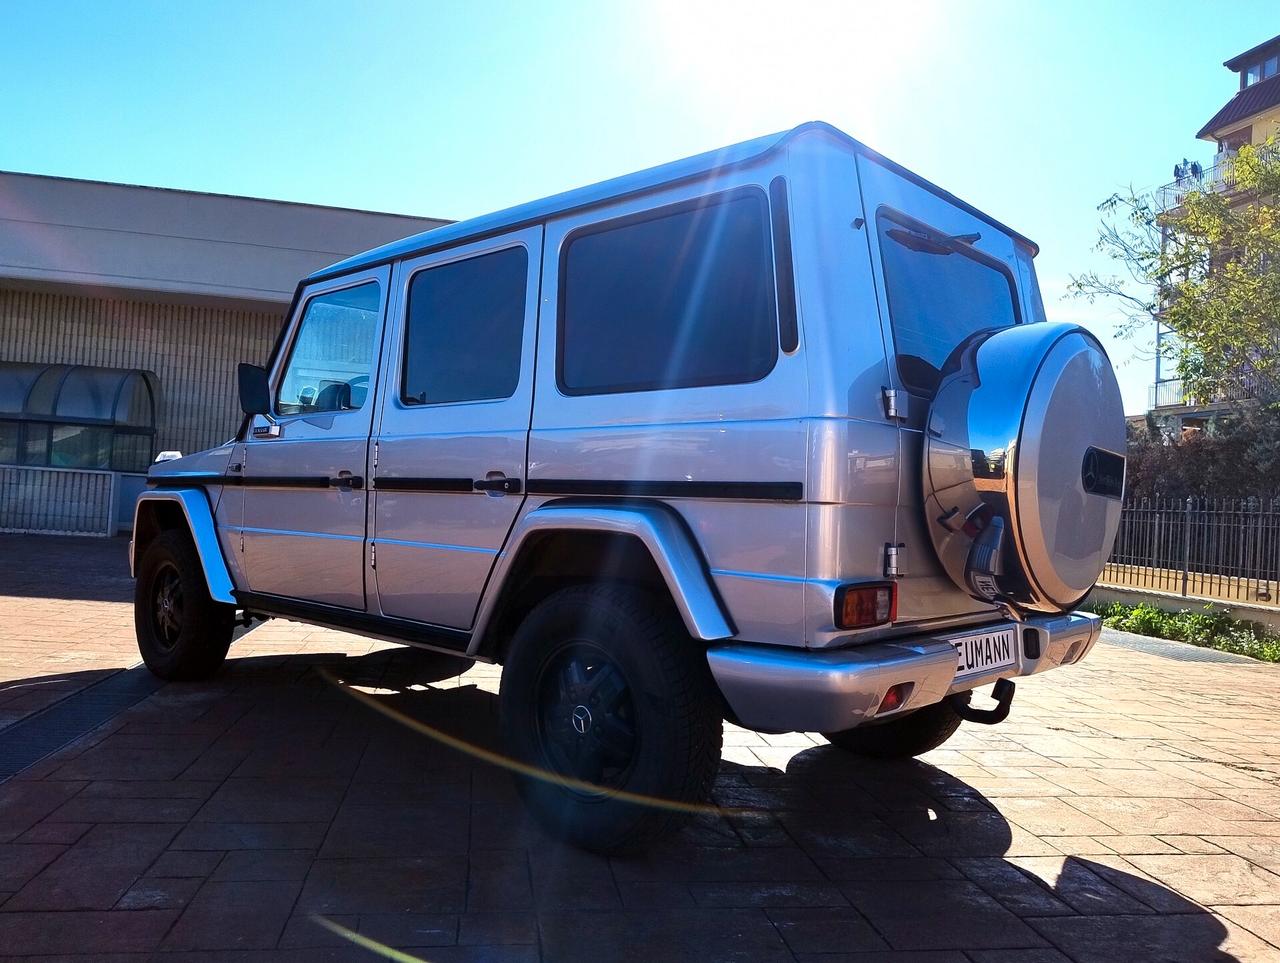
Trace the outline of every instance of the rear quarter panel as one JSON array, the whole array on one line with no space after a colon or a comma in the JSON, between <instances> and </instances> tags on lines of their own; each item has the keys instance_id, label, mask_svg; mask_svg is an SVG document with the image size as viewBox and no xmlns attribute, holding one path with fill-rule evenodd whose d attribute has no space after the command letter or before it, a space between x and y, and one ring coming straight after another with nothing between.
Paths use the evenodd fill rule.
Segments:
<instances>
[{"instance_id":1,"label":"rear quarter panel","mask_svg":"<svg viewBox=\"0 0 1280 963\"><path fill-rule=\"evenodd\" d=\"M567 238L578 228L692 198L750 186L766 191L771 177L786 170L785 156L774 155L762 164L553 219L546 224L533 423L529 444L528 480L532 491L549 480L791 482L807 483L806 373L803 350L779 355L773 370L755 383L577 396L562 394L555 380L561 255ZM739 638L796 645L803 642L806 508L803 502L751 501L728 498L665 498L686 521L707 561L713 581L739 631Z\"/></svg>"}]
</instances>

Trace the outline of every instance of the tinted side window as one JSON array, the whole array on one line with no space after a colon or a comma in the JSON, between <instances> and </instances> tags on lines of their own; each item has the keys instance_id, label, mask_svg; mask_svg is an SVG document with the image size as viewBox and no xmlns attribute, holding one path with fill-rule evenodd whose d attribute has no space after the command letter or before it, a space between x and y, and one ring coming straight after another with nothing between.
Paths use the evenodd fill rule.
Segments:
<instances>
[{"instance_id":1,"label":"tinted side window","mask_svg":"<svg viewBox=\"0 0 1280 963\"><path fill-rule=\"evenodd\" d=\"M277 408L282 415L360 409L368 394L380 308L380 284L372 282L315 296L309 300L280 383Z\"/></svg>"},{"instance_id":2,"label":"tinted side window","mask_svg":"<svg viewBox=\"0 0 1280 963\"><path fill-rule=\"evenodd\" d=\"M890 318L900 374L906 387L929 395L936 389L951 353L968 337L982 330L1012 326L1018 321L1013 283L1007 272L981 256L965 241L922 230L881 214L877 219Z\"/></svg>"},{"instance_id":3,"label":"tinted side window","mask_svg":"<svg viewBox=\"0 0 1280 963\"><path fill-rule=\"evenodd\" d=\"M767 203L762 192L750 191L607 224L572 236L562 257L558 371L559 388L569 395L752 382L767 375L778 355L777 317Z\"/></svg>"},{"instance_id":4,"label":"tinted side window","mask_svg":"<svg viewBox=\"0 0 1280 963\"><path fill-rule=\"evenodd\" d=\"M422 270L410 282L406 322L404 370L401 391L403 402L417 404L503 399L511 396L518 385L525 316L528 255L522 246Z\"/></svg>"}]
</instances>

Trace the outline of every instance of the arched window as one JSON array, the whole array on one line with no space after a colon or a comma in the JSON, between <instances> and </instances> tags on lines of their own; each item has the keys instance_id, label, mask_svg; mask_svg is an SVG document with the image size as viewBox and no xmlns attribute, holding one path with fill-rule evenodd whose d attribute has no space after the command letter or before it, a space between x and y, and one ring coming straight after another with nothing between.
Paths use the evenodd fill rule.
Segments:
<instances>
[{"instance_id":1,"label":"arched window","mask_svg":"<svg viewBox=\"0 0 1280 963\"><path fill-rule=\"evenodd\" d=\"M158 392L156 376L148 371L81 366L0 362L0 464L100 469L145 473L154 455Z\"/></svg>"}]
</instances>

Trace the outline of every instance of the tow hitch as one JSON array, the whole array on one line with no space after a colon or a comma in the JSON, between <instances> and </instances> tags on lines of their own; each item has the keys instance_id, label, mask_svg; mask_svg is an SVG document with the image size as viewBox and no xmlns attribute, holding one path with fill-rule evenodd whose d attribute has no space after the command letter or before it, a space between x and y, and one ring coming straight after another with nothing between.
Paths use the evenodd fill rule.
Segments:
<instances>
[{"instance_id":1,"label":"tow hitch","mask_svg":"<svg viewBox=\"0 0 1280 963\"><path fill-rule=\"evenodd\" d=\"M993 709L977 709L970 705L971 692L957 693L949 697L954 711L965 721L987 725L999 724L1008 717L1012 700L1015 693L1015 683L1008 679L1000 679L995 683L992 695L997 704Z\"/></svg>"}]
</instances>

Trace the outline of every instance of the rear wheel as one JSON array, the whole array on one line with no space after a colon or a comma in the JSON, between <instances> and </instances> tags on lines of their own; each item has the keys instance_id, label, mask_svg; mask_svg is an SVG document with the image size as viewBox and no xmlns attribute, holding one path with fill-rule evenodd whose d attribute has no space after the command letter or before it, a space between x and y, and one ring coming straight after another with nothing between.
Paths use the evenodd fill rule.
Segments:
<instances>
[{"instance_id":1,"label":"rear wheel","mask_svg":"<svg viewBox=\"0 0 1280 963\"><path fill-rule=\"evenodd\" d=\"M135 590L135 629L140 652L147 667L156 675L169 680L194 680L209 677L222 665L230 644L234 627L235 607L214 601L209 595L199 557L188 535L180 530L165 530L146 549L139 566Z\"/></svg>"},{"instance_id":2,"label":"rear wheel","mask_svg":"<svg viewBox=\"0 0 1280 963\"><path fill-rule=\"evenodd\" d=\"M554 834L582 848L608 853L637 851L677 826L689 812L686 805L707 799L719 763L722 733L718 699L702 649L690 639L667 606L647 593L620 585L598 584L566 588L545 599L524 619L512 642L501 680L501 726L506 745L513 758L537 769L544 777L518 776L520 794L537 819Z\"/></svg>"},{"instance_id":3,"label":"rear wheel","mask_svg":"<svg viewBox=\"0 0 1280 963\"><path fill-rule=\"evenodd\" d=\"M939 703L916 710L904 716L843 731L823 734L830 743L848 752L868 757L886 759L900 759L913 757L937 748L947 741L958 729L962 720L952 707L948 699Z\"/></svg>"}]
</instances>

